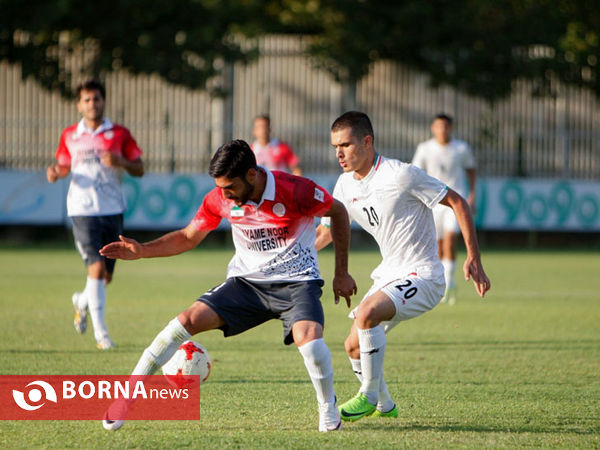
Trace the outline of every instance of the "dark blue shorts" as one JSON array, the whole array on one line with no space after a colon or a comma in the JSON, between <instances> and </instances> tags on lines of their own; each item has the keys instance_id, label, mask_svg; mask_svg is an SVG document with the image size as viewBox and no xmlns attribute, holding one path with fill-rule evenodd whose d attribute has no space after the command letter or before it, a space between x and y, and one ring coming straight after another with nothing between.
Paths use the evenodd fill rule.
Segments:
<instances>
[{"instance_id":1,"label":"dark blue shorts","mask_svg":"<svg viewBox=\"0 0 600 450\"><path fill-rule=\"evenodd\" d=\"M292 327L294 323L303 320L309 320L324 325L324 315L320 299L322 292L323 280L315 280L286 283L253 283L241 277L234 277L229 279L224 283L211 289L197 299L206 304L218 314L227 323L221 328L225 337L239 334L272 319L278 319L283 322L284 332L284 342L287 346L293 342Z\"/></svg>"},{"instance_id":2,"label":"dark blue shorts","mask_svg":"<svg viewBox=\"0 0 600 450\"><path fill-rule=\"evenodd\" d=\"M99 250L106 244L119 240L119 235L123 233L123 214L118 215L100 216L77 216L71 217L73 224L73 231L76 247L80 254L86 266L98 261L104 260L107 272L113 273L116 260L105 258L99 254Z\"/></svg>"}]
</instances>

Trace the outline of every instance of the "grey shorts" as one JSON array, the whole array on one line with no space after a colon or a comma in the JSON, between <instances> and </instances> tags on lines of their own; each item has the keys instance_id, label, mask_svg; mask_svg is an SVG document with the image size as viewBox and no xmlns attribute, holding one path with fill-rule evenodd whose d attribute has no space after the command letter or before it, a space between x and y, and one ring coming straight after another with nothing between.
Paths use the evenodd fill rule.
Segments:
<instances>
[{"instance_id":1,"label":"grey shorts","mask_svg":"<svg viewBox=\"0 0 600 450\"><path fill-rule=\"evenodd\" d=\"M119 240L119 235L123 233L123 214L118 215L100 216L77 216L71 217L73 224L73 231L76 247L80 254L86 266L98 261L105 261L106 269L109 273L113 273L116 260L105 258L99 254L99 250L106 244Z\"/></svg>"},{"instance_id":2,"label":"grey shorts","mask_svg":"<svg viewBox=\"0 0 600 450\"><path fill-rule=\"evenodd\" d=\"M324 315L320 299L322 292L323 280L316 280L282 283L257 284L240 277L231 277L222 284L211 289L197 299L206 304L218 314L227 323L221 328L225 337L239 334L272 319L279 319L283 322L284 332L284 342L287 346L293 342L292 327L294 323L303 320L309 320L324 325Z\"/></svg>"}]
</instances>

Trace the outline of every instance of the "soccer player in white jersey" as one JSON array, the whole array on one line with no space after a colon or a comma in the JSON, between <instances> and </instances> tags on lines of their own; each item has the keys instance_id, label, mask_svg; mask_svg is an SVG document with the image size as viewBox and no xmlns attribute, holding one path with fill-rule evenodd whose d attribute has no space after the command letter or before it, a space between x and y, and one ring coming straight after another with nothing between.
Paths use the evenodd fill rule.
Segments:
<instances>
[{"instance_id":1,"label":"soccer player in white jersey","mask_svg":"<svg viewBox=\"0 0 600 450\"><path fill-rule=\"evenodd\" d=\"M123 171L140 178L144 172L143 163L140 157L142 152L128 130L124 127L113 123L104 117L105 87L94 79L79 85L76 91L78 112L83 116L79 122L63 130L56 154L57 163L50 165L46 170L47 180L52 183L72 173L67 199L67 212L73 223L73 230L76 246L87 268L87 278L84 291L73 293L72 300L75 311L74 325L77 332L81 334L86 331L88 310L91 316L97 348L103 350L111 349L114 345L108 334L104 319L106 296L105 286L112 280L115 261L101 256L98 252L102 246L117 239L123 231L123 214L126 208L125 196L120 185Z\"/></svg>"},{"instance_id":2,"label":"soccer player in white jersey","mask_svg":"<svg viewBox=\"0 0 600 450\"><path fill-rule=\"evenodd\" d=\"M189 225L145 244L124 237L102 249L101 254L110 258L133 259L175 255L194 248L225 218L230 222L236 252L228 267L226 281L205 293L167 325L144 352L133 372L133 376L150 375L171 358L181 343L197 333L220 328L226 337L244 332L271 319L281 319L284 327L284 343L288 345L294 342L298 347L316 392L319 405L319 430L323 432L338 430L341 424L333 387L333 372L330 352L323 339L323 311L320 299L323 282L320 275L315 246L314 217L330 216L335 250L335 272L333 286L336 304L343 296L350 307L350 296L356 292L356 284L347 271L349 236L349 220L345 207L325 190L308 179L257 166L254 154L246 142L235 140L221 147L211 160L209 173L215 180L216 188L209 192ZM122 418L110 416L110 411L103 424L106 429L117 429L123 424Z\"/></svg>"},{"instance_id":3,"label":"soccer player in white jersey","mask_svg":"<svg viewBox=\"0 0 600 450\"><path fill-rule=\"evenodd\" d=\"M372 272L373 284L359 305L349 315L354 321L345 343L345 347L354 371L361 382L360 390L355 397L339 406L342 420L354 421L369 415L388 417L398 417L398 409L391 397L383 377L383 367L387 332L401 322L418 316L436 307L444 292L444 276L442 266L438 258L434 224L431 209L439 203L455 211L467 248L467 257L463 268L465 277L473 279L477 293L483 297L491 284L483 270L473 222L466 201L457 193L415 166L384 157L375 152L372 126L367 114L351 111L340 116L331 126L331 141L340 165L344 172L337 181L333 196L346 206L349 216L374 237L378 244L383 258L381 264ZM331 242L331 231L323 222L318 228L316 246L319 250Z\"/></svg>"},{"instance_id":4,"label":"soccer player in white jersey","mask_svg":"<svg viewBox=\"0 0 600 450\"><path fill-rule=\"evenodd\" d=\"M444 114L439 114L434 117L431 127L433 138L418 145L412 163L424 170L430 175L438 179L467 199L473 215L475 211L475 184L476 178L474 157L469 145L465 142L451 137L452 125L452 118ZM456 303L456 285L454 277L456 262L456 248L459 231L458 222L452 209L439 205L433 209L438 245L439 256L444 267L444 272L446 283L446 292L441 302Z\"/></svg>"}]
</instances>

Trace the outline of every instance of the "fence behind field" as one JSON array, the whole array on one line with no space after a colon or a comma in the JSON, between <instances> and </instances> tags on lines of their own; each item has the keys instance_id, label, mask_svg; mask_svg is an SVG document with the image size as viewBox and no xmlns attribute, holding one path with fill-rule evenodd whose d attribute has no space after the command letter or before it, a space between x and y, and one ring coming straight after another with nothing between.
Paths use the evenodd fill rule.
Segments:
<instances>
[{"instance_id":1,"label":"fence behind field","mask_svg":"<svg viewBox=\"0 0 600 450\"><path fill-rule=\"evenodd\" d=\"M433 114L444 111L455 117L454 136L470 143L474 150L481 174L489 176L526 176L542 178L600 179L600 104L589 91L556 85L555 97L535 97L531 95L535 87L526 82L517 83L511 97L494 105L462 94L451 88L429 86L427 76L391 62L376 62L368 76L355 86L340 86L325 72L316 68L303 52L306 42L302 37L269 36L258 40L262 56L248 65L237 64L226 67L224 76L216 82L231 93L227 98L211 97L208 93L170 85L153 75L134 75L121 71L107 74L107 116L129 128L144 151L144 159L149 171L182 173L206 172L210 156L221 143L233 137L251 140L252 117L263 112L271 116L274 136L289 142L299 155L304 172L326 173L339 171L329 143L329 125L340 113L351 107L368 113L374 123L376 148L385 155L410 160L418 143L429 138L429 125ZM61 130L79 119L73 102L43 90L32 80L21 80L19 67L2 61L0 65L0 167L20 169L41 169L52 161Z\"/></svg>"}]
</instances>

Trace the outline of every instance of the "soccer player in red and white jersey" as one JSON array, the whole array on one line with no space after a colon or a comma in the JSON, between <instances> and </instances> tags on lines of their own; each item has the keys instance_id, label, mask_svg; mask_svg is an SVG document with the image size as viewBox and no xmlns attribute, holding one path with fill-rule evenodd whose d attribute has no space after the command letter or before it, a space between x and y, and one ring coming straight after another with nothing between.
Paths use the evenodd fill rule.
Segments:
<instances>
[{"instance_id":1,"label":"soccer player in red and white jersey","mask_svg":"<svg viewBox=\"0 0 600 450\"><path fill-rule=\"evenodd\" d=\"M72 299L75 310L74 328L80 333L84 333L87 326L87 311L91 316L97 347L102 350L111 349L114 345L110 338L104 320L106 293L105 287L112 279L115 261L101 256L98 252L102 246L117 239L123 228L123 213L127 207L121 185L123 170L133 176L140 177L145 173L141 156L142 152L128 130L124 127L113 123L104 117L105 87L94 79L79 85L76 91L77 107L82 119L62 132L56 155L57 163L48 166L46 173L49 182L54 183L60 178L72 175L67 198L67 212L73 223L73 230L76 246L87 267L87 281L84 291L74 293Z\"/></svg>"},{"instance_id":2,"label":"soccer player in red and white jersey","mask_svg":"<svg viewBox=\"0 0 600 450\"><path fill-rule=\"evenodd\" d=\"M251 147L255 154L258 165L264 166L270 170L279 170L292 173L301 177L302 173L299 163L299 158L288 144L271 137L270 117L267 115L261 115L254 118L253 131L253 135L255 139Z\"/></svg>"},{"instance_id":3,"label":"soccer player in red and white jersey","mask_svg":"<svg viewBox=\"0 0 600 450\"><path fill-rule=\"evenodd\" d=\"M331 221L331 234L335 247L335 272L333 287L336 304L342 296L350 307L350 296L356 293L356 284L347 271L349 236L349 220L345 207L324 189L308 179L257 166L254 154L246 142L235 140L219 148L211 161L209 173L215 180L216 187L206 195L195 216L185 228L167 234L155 240L142 244L124 237L102 249L100 253L109 258L133 259L175 255L194 248L225 218L231 224L235 253L228 267L226 281L204 293L188 308L171 321L157 336L141 357L132 374L136 376L150 375L170 359L181 343L197 333L220 328L226 337L238 334L272 319L283 321L285 345L296 343L315 389L319 406L319 430L323 432L338 430L341 424L333 387L333 372L330 352L323 339L324 316L320 299L323 283L318 266L315 239L314 217L329 216ZM102 425L108 429L119 429L124 420L111 420L108 413Z\"/></svg>"},{"instance_id":4,"label":"soccer player in red and white jersey","mask_svg":"<svg viewBox=\"0 0 600 450\"><path fill-rule=\"evenodd\" d=\"M418 316L436 307L444 293L444 272L438 257L435 229L431 208L438 204L451 208L455 213L466 244L467 256L463 269L466 280L472 278L479 295L483 297L490 287L490 282L483 269L474 226L467 202L457 193L415 166L384 157L375 152L373 128L367 114L351 111L340 116L331 126L331 141L340 165L344 172L337 181L333 196L346 205L349 216L374 237L379 246L383 261L372 273L373 284L359 305L349 316L355 321L344 344L354 370L362 384L356 396L339 407L342 420L354 421L366 416L398 417L398 409L391 397L383 377L383 366L386 343L386 333L401 322ZM316 247L320 249L331 242L331 234L325 223L318 227Z\"/></svg>"}]
</instances>

